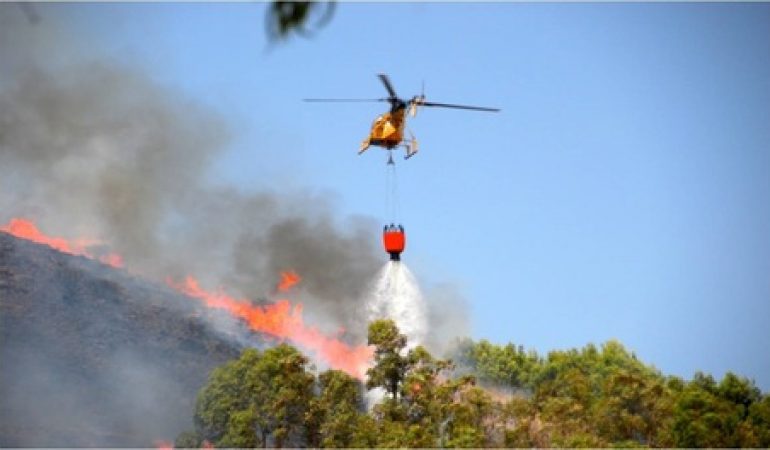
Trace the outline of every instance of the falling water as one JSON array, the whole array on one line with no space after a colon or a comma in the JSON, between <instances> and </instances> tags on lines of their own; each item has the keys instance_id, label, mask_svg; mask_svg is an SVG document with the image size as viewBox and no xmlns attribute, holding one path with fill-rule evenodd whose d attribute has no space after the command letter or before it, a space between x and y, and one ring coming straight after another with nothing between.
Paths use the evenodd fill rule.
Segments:
<instances>
[{"instance_id":1,"label":"falling water","mask_svg":"<svg viewBox=\"0 0 770 450\"><path fill-rule=\"evenodd\" d=\"M367 297L367 316L369 321L386 318L392 319L403 334L407 336L407 348L412 348L423 343L427 333L426 306L421 292L415 278L402 261L389 261L378 273Z\"/></svg>"},{"instance_id":2,"label":"falling water","mask_svg":"<svg viewBox=\"0 0 770 450\"><path fill-rule=\"evenodd\" d=\"M427 333L426 306L421 292L415 278L402 261L389 261L377 274L366 297L366 311L368 322L378 319L392 319L407 338L407 350L423 343ZM376 388L366 392L365 397L367 408L370 409L384 398L385 392L382 388Z\"/></svg>"}]
</instances>

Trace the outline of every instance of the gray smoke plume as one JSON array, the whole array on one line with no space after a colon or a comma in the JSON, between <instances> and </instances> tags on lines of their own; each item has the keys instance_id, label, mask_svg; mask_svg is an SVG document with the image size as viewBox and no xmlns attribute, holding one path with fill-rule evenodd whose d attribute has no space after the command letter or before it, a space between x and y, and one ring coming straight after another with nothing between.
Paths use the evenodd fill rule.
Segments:
<instances>
[{"instance_id":1,"label":"gray smoke plume","mask_svg":"<svg viewBox=\"0 0 770 450\"><path fill-rule=\"evenodd\" d=\"M273 290L281 270L294 269L303 276L302 295L312 301L308 313L322 315L336 325L353 330L359 323L351 317L354 303L378 265L371 232L378 227L369 219L352 219L339 224L322 198L311 193L281 194L272 192L246 193L232 189L211 187L205 183L207 166L227 148L230 129L220 116L169 87L158 84L136 68L116 64L104 56L91 54L69 34L59 31L58 16L44 9L45 20L33 26L14 5L0 5L0 166L0 222L15 216L30 217L50 233L101 239L124 258L127 267L146 275L179 277L188 273L200 277L207 287L227 286L233 295L263 298Z\"/></svg>"},{"instance_id":2,"label":"gray smoke plume","mask_svg":"<svg viewBox=\"0 0 770 450\"><path fill-rule=\"evenodd\" d=\"M292 299L304 302L307 323L320 323L327 332L343 327L351 338L361 341L365 334L365 312L360 302L368 285L375 276L384 256L375 246L380 228L371 218L355 217L339 220L322 195L311 192L244 192L235 188L213 186L205 180L211 163L226 150L232 132L223 117L172 87L159 84L136 67L127 66L93 50L54 9L39 7L40 22L27 21L22 11L14 4L0 4L0 225L17 216L33 218L45 232L71 238L86 237L100 240L123 257L126 266L136 273L158 279L194 274L206 288L226 287L229 294L262 300L272 295L281 270L294 269L304 278ZM255 147L255 153L272 151ZM467 317L461 310L452 316Z\"/></svg>"},{"instance_id":3,"label":"gray smoke plume","mask_svg":"<svg viewBox=\"0 0 770 450\"><path fill-rule=\"evenodd\" d=\"M453 348L458 338L469 337L471 332L469 306L459 287L451 283L446 282L431 287L425 290L425 297L427 314L428 332L424 345L437 356L446 357Z\"/></svg>"}]
</instances>

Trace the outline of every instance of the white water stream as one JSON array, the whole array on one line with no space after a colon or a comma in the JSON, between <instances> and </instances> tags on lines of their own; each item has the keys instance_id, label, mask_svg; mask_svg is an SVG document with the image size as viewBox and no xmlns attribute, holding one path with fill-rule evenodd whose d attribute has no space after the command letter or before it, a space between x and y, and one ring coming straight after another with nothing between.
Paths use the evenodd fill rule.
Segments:
<instances>
[{"instance_id":1,"label":"white water stream","mask_svg":"<svg viewBox=\"0 0 770 450\"><path fill-rule=\"evenodd\" d=\"M399 261L390 261L379 271L366 298L367 314L368 321L386 318L392 319L396 324L401 332L407 336L407 350L424 343L427 332L427 316L426 305L416 280L404 263Z\"/></svg>"}]
</instances>

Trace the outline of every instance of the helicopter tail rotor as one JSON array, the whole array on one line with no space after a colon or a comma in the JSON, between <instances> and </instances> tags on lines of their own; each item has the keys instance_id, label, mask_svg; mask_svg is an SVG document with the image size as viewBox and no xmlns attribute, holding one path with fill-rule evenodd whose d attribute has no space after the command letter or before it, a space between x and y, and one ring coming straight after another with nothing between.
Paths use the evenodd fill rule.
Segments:
<instances>
[{"instance_id":1,"label":"helicopter tail rotor","mask_svg":"<svg viewBox=\"0 0 770 450\"><path fill-rule=\"evenodd\" d=\"M412 117L416 116L418 107L424 105L425 101L425 85L423 80L422 84L421 95L416 95L411 99L409 103L410 107L409 108L409 112Z\"/></svg>"},{"instance_id":2,"label":"helicopter tail rotor","mask_svg":"<svg viewBox=\"0 0 770 450\"><path fill-rule=\"evenodd\" d=\"M425 96L423 95L417 95L419 96L414 96L410 102L410 108L409 112L412 117L416 116L417 110L418 110L418 106L422 106L425 105Z\"/></svg>"}]
</instances>

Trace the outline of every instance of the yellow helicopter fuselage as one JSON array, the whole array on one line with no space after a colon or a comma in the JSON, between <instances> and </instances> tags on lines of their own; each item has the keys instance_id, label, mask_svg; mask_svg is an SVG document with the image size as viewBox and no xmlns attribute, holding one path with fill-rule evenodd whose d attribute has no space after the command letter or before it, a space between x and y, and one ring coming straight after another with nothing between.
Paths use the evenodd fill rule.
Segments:
<instances>
[{"instance_id":1,"label":"yellow helicopter fuselage","mask_svg":"<svg viewBox=\"0 0 770 450\"><path fill-rule=\"evenodd\" d=\"M362 143L358 153L361 154L367 150L370 146L379 146L386 150L392 150L399 146L403 146L406 150L405 158L407 159L414 155L417 151L417 142L413 137L409 142L404 142L404 131L406 119L406 108L402 106L393 108L389 111L377 117L373 123L369 135ZM392 154L389 160L392 163Z\"/></svg>"},{"instance_id":2,"label":"yellow helicopter fuselage","mask_svg":"<svg viewBox=\"0 0 770 450\"><path fill-rule=\"evenodd\" d=\"M403 134L405 122L405 109L402 108L395 111L385 113L377 117L373 122L368 140L369 145L381 146L390 149L394 148L400 144L403 140Z\"/></svg>"}]
</instances>

